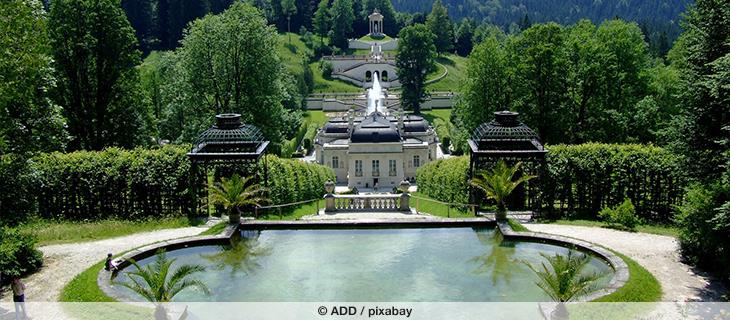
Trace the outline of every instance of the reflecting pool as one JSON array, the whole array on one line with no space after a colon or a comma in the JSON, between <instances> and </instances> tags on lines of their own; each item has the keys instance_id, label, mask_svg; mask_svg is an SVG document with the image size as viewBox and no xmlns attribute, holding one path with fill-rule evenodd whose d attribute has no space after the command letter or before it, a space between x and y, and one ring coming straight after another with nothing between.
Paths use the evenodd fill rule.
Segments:
<instances>
[{"instance_id":1,"label":"reflecting pool","mask_svg":"<svg viewBox=\"0 0 730 320\"><path fill-rule=\"evenodd\" d=\"M242 240L230 246L213 246L195 247L168 252L169 257L177 259L175 264L198 264L206 267L206 272L194 275L211 288L211 295L207 296L194 289L184 291L175 297L175 301L224 301L269 302L352 301L362 302L377 301L417 302L422 301L516 302L549 301L548 297L535 285L537 278L524 263L538 264L545 261L541 254L567 254L569 249L561 246L531 242L505 241L495 228L423 228L419 229L363 229L242 231ZM613 274L610 266L601 259L592 256L585 272L600 272L608 274L598 282L598 286L606 284ZM134 301L142 298L119 285L116 290L122 290ZM116 281L126 281L126 272L135 267L129 267L119 274ZM139 262L144 265L155 261L152 257Z\"/></svg>"}]
</instances>

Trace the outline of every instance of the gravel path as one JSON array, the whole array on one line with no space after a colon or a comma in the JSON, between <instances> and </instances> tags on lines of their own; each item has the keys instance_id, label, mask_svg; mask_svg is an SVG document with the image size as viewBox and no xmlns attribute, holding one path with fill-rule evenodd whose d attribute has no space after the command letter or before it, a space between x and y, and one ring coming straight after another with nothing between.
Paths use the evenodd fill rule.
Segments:
<instances>
[{"instance_id":1,"label":"gravel path","mask_svg":"<svg viewBox=\"0 0 730 320\"><path fill-rule=\"evenodd\" d=\"M547 224L527 224L526 227L532 231L555 234L579 239L595 243L615 250L628 256L636 261L653 274L661 284L663 292L662 301L721 301L722 294L727 294L728 290L716 279L681 262L678 241L673 237L641 233L632 233L603 228Z\"/></svg>"},{"instance_id":2,"label":"gravel path","mask_svg":"<svg viewBox=\"0 0 730 320\"><path fill-rule=\"evenodd\" d=\"M77 275L102 259L110 252L115 254L151 243L177 238L197 235L208 228L201 225L201 227L190 227L174 229L167 229L150 232L140 233L122 237L90 242L43 246L39 248L44 253L44 266L37 272L23 280L26 285L26 300L32 302L49 301L58 301L62 288ZM12 301L11 295L6 293L2 299L3 303Z\"/></svg>"}]
</instances>

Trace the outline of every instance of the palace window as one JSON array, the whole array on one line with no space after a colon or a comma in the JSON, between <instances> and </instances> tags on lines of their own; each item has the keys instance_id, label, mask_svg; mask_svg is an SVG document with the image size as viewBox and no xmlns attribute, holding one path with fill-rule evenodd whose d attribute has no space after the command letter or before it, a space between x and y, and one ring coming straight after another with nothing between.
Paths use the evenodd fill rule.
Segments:
<instances>
[{"instance_id":1,"label":"palace window","mask_svg":"<svg viewBox=\"0 0 730 320\"><path fill-rule=\"evenodd\" d=\"M333 156L332 159L332 168L337 169L339 168L339 158L337 156Z\"/></svg>"},{"instance_id":2,"label":"palace window","mask_svg":"<svg viewBox=\"0 0 730 320\"><path fill-rule=\"evenodd\" d=\"M397 175L396 160L389 160L389 176L395 176Z\"/></svg>"},{"instance_id":3,"label":"palace window","mask_svg":"<svg viewBox=\"0 0 730 320\"><path fill-rule=\"evenodd\" d=\"M363 171L362 160L355 160L355 176L358 177L362 177L363 175Z\"/></svg>"},{"instance_id":4,"label":"palace window","mask_svg":"<svg viewBox=\"0 0 730 320\"><path fill-rule=\"evenodd\" d=\"M420 167L420 156L418 155L414 155L413 158L413 166L417 168Z\"/></svg>"},{"instance_id":5,"label":"palace window","mask_svg":"<svg viewBox=\"0 0 730 320\"><path fill-rule=\"evenodd\" d=\"M379 160L372 160L372 175L373 177L377 177L380 175L379 168L380 168L379 164Z\"/></svg>"}]
</instances>

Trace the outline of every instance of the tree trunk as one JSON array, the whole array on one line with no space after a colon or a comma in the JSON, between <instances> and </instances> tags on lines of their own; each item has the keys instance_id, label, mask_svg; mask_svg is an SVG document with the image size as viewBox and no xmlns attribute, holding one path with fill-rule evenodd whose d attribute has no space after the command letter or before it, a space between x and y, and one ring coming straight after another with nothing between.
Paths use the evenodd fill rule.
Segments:
<instances>
[{"instance_id":1,"label":"tree trunk","mask_svg":"<svg viewBox=\"0 0 730 320\"><path fill-rule=\"evenodd\" d=\"M496 220L501 221L507 220L507 210L505 205L503 201L499 201L497 205L497 209L495 214L495 218Z\"/></svg>"},{"instance_id":2,"label":"tree trunk","mask_svg":"<svg viewBox=\"0 0 730 320\"><path fill-rule=\"evenodd\" d=\"M229 223L233 224L237 224L240 223L241 219L241 212L239 208L237 207L232 210L231 211L229 217Z\"/></svg>"}]
</instances>

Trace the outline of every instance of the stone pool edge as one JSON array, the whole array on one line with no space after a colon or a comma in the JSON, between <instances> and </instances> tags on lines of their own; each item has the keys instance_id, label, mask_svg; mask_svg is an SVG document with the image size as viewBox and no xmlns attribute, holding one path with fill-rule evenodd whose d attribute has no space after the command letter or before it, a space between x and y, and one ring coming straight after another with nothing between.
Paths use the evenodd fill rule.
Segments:
<instances>
[{"instance_id":1,"label":"stone pool edge","mask_svg":"<svg viewBox=\"0 0 730 320\"><path fill-rule=\"evenodd\" d=\"M186 237L158 242L133 249L114 259L114 263L117 267L117 270L121 270L131 265L130 260L138 261L155 255L158 250L163 249L166 251L170 251L184 248L211 245L219 245L230 244L233 237L239 229L239 225L233 224L229 224L220 234L214 235ZM104 294L117 301L123 302L129 298L113 288L112 277L112 273L101 268L98 273L97 280L97 284Z\"/></svg>"},{"instance_id":2,"label":"stone pool edge","mask_svg":"<svg viewBox=\"0 0 730 320\"><path fill-rule=\"evenodd\" d=\"M573 246L580 250L592 253L600 257L608 263L614 270L614 276L605 287L579 299L579 302L591 301L613 293L626 284L629 278L629 272L628 265L619 257L609 250L592 243L562 236L533 232L516 232L505 222L498 222L481 218L439 219L422 220L384 219L360 220L303 220L285 221L243 220L239 225L229 224L222 233L217 235L188 237L164 241L151 244L131 250L114 260L119 270L128 267L130 258L136 261L153 256L159 249L172 250L196 246L228 244L239 229L261 228L266 229L291 229L300 227L313 228L367 228L390 227L398 228L409 227L474 226L475 224L496 225L498 230L507 239L549 243L564 246ZM102 292L113 299L119 301L124 301L127 297L114 290L110 272L101 269L98 274L97 283Z\"/></svg>"},{"instance_id":3,"label":"stone pool edge","mask_svg":"<svg viewBox=\"0 0 730 320\"><path fill-rule=\"evenodd\" d=\"M496 222L500 231L506 239L550 243L568 247L572 246L582 251L586 251L595 254L607 262L614 271L614 275L605 287L590 294L582 297L574 302L589 302L613 293L626 284L629 279L629 268L625 261L609 250L589 242L572 238L556 235L534 232L516 232L505 222Z\"/></svg>"}]
</instances>

